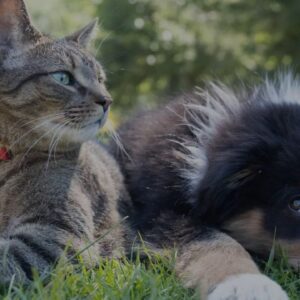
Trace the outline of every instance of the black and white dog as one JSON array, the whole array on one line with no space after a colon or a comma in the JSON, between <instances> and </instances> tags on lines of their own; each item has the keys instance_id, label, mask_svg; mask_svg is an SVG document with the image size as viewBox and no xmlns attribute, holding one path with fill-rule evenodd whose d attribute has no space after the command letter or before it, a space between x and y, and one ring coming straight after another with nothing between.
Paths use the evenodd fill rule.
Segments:
<instances>
[{"instance_id":1,"label":"black and white dog","mask_svg":"<svg viewBox=\"0 0 300 300\"><path fill-rule=\"evenodd\" d=\"M221 84L210 83L206 89L200 90L192 97L182 97L156 110L141 114L123 126L119 132L127 154L122 153L114 144L112 150L121 165L132 200L132 205L129 214L133 227L140 231L144 239L160 247L176 246L179 250L177 269L189 286L202 288L202 294L210 299L287 299L272 285L263 293L261 287L269 285L257 274L252 286L251 276L256 273L243 251L239 252L237 248L241 245L250 252L267 258L272 248L280 247L284 252L293 266L298 267L300 260L300 81L290 74L281 75L274 81L267 80L260 86L236 92ZM250 290L245 289L245 281L250 286ZM242 285L244 290L238 290Z\"/></svg>"}]
</instances>

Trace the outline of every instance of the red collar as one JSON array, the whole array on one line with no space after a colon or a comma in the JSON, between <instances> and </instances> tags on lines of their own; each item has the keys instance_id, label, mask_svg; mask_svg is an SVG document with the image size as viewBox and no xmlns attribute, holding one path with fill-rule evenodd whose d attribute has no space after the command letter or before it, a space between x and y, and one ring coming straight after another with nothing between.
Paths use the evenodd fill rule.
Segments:
<instances>
[{"instance_id":1,"label":"red collar","mask_svg":"<svg viewBox=\"0 0 300 300\"><path fill-rule=\"evenodd\" d=\"M7 161L11 160L12 156L11 158L11 154L9 150L4 146L2 148L0 145L0 161Z\"/></svg>"}]
</instances>

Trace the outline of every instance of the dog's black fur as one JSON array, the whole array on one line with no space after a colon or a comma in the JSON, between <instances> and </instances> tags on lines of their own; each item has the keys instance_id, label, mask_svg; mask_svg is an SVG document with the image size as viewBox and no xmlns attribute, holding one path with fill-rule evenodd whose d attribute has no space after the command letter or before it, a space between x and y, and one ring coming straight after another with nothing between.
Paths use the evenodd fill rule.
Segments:
<instances>
[{"instance_id":1,"label":"dog's black fur","mask_svg":"<svg viewBox=\"0 0 300 300\"><path fill-rule=\"evenodd\" d=\"M183 218L197 231L203 235L203 228L214 228L227 233L236 239L251 251L267 256L272 247L273 237L285 249L288 256L299 263L300 253L300 209L298 199L300 200L300 83L289 75L279 77L278 82L273 83L267 82L260 88L254 88L250 91L236 94L222 86L214 85L191 99L184 97L154 111L143 113L123 126L119 132L127 154L121 153L116 146L112 144L112 149L122 168L133 202L134 213L130 212L133 225L144 234L169 229L179 220ZM238 220L240 228L232 226ZM165 239L162 235L156 239Z\"/></svg>"},{"instance_id":2,"label":"dog's black fur","mask_svg":"<svg viewBox=\"0 0 300 300\"><path fill-rule=\"evenodd\" d=\"M254 208L263 211L265 220L264 225L266 230L272 233L276 232L276 237L288 239L300 239L300 209L297 211L292 208L292 201L300 198L300 106L296 104L270 104L260 107L253 105L242 111L237 120L233 120L223 128L219 132L213 143L209 148L208 167L205 176L199 183L195 196L196 200L193 207L193 215L196 219L200 218L210 224L220 226L227 220L232 217ZM235 179L235 176L245 170L250 171L243 177Z\"/></svg>"}]
</instances>

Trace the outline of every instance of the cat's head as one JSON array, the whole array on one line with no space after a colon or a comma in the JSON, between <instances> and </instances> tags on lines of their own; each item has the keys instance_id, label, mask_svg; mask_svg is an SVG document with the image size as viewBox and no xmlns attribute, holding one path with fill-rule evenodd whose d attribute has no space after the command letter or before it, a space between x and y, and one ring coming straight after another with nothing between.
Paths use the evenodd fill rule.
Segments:
<instances>
[{"instance_id":1,"label":"cat's head","mask_svg":"<svg viewBox=\"0 0 300 300\"><path fill-rule=\"evenodd\" d=\"M112 101L110 96L105 87L105 75L101 66L86 49L96 27L97 21L91 23L82 29L69 36L59 39L54 39L42 34L32 26L24 2L20 0L0 0L0 143L5 143L10 147L24 151L30 147L48 151L60 139L59 147L66 147L80 143L94 135L106 120L109 107Z\"/></svg>"}]
</instances>

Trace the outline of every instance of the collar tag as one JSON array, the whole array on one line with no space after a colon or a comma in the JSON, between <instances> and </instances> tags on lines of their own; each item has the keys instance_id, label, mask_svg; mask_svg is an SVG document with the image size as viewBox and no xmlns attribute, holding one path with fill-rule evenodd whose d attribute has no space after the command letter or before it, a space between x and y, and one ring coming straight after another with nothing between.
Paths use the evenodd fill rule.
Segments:
<instances>
[{"instance_id":1,"label":"collar tag","mask_svg":"<svg viewBox=\"0 0 300 300\"><path fill-rule=\"evenodd\" d=\"M11 160L11 156L9 151L8 151L6 147L0 147L0 161L7 161Z\"/></svg>"}]
</instances>

